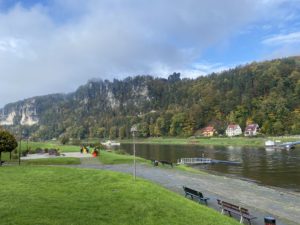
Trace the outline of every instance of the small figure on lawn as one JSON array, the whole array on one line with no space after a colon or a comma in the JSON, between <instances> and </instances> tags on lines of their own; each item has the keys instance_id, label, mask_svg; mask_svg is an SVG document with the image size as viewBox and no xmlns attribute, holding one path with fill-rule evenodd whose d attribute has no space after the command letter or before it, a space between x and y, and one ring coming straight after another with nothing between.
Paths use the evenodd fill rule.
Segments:
<instances>
[{"instance_id":1,"label":"small figure on lawn","mask_svg":"<svg viewBox=\"0 0 300 225\"><path fill-rule=\"evenodd\" d=\"M97 157L99 153L97 149L94 149L92 153L93 158L94 157Z\"/></svg>"}]
</instances>

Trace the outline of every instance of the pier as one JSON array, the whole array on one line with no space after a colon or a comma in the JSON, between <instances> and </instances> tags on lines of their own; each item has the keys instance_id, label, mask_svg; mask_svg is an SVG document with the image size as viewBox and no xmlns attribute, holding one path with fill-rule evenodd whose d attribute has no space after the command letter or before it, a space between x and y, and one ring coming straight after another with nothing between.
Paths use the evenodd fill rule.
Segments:
<instances>
[{"instance_id":1,"label":"pier","mask_svg":"<svg viewBox=\"0 0 300 225\"><path fill-rule=\"evenodd\" d=\"M232 161L221 160L217 160L209 158L180 158L182 159L178 159L178 164L194 165L201 164L210 164L219 163L230 164L237 165L241 164L240 162Z\"/></svg>"},{"instance_id":2,"label":"pier","mask_svg":"<svg viewBox=\"0 0 300 225\"><path fill-rule=\"evenodd\" d=\"M271 141L267 141L265 142L265 146L266 148L275 149L286 149L288 150L294 148L296 145L300 144L300 141L290 142L281 143L276 141L277 142Z\"/></svg>"}]
</instances>

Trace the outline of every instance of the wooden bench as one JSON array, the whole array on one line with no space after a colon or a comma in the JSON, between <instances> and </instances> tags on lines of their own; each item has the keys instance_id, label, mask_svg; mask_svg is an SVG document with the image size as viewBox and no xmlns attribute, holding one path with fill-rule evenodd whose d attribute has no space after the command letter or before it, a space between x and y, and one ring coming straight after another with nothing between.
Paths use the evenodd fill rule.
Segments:
<instances>
[{"instance_id":1,"label":"wooden bench","mask_svg":"<svg viewBox=\"0 0 300 225\"><path fill-rule=\"evenodd\" d=\"M173 163L165 160L160 160L159 162L164 166L166 164L171 166L172 167L173 167Z\"/></svg>"},{"instance_id":2,"label":"wooden bench","mask_svg":"<svg viewBox=\"0 0 300 225\"><path fill-rule=\"evenodd\" d=\"M204 201L207 206L207 202L209 199L210 198L204 197L202 193L196 190L183 186L184 191L185 193L185 197L190 196L192 200L194 198L198 199L199 204L202 200L203 203Z\"/></svg>"},{"instance_id":3,"label":"wooden bench","mask_svg":"<svg viewBox=\"0 0 300 225\"><path fill-rule=\"evenodd\" d=\"M250 225L252 219L256 219L258 217L255 217L249 213L249 210L240 206L235 205L231 203L230 203L217 199L218 204L221 209L221 214L223 214L226 212L228 212L229 215L232 216L232 214L238 215L240 218L240 223L243 223L244 219L246 219Z\"/></svg>"},{"instance_id":4,"label":"wooden bench","mask_svg":"<svg viewBox=\"0 0 300 225\"><path fill-rule=\"evenodd\" d=\"M150 160L153 165L154 166L158 166L158 161L153 159L150 159Z\"/></svg>"}]
</instances>

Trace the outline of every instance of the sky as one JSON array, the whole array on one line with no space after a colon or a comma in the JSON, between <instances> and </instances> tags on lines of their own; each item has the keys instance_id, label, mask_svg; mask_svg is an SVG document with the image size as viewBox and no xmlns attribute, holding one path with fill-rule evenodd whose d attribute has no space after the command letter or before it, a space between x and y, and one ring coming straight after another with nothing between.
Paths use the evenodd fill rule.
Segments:
<instances>
[{"instance_id":1,"label":"sky","mask_svg":"<svg viewBox=\"0 0 300 225\"><path fill-rule=\"evenodd\" d=\"M194 78L252 62L297 55L300 55L300 0L154 0L0 0L0 107L12 102L35 96L56 93L67 93L75 91L79 86L94 78L103 79L122 79L128 76L145 75L152 75L158 77L165 77L174 72L181 72L181 77Z\"/></svg>"}]
</instances>

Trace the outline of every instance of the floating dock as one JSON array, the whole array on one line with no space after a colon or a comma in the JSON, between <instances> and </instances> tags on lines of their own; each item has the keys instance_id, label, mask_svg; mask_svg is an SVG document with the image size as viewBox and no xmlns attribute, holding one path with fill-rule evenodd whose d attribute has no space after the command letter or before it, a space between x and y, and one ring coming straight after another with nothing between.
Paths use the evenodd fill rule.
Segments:
<instances>
[{"instance_id":1,"label":"floating dock","mask_svg":"<svg viewBox=\"0 0 300 225\"><path fill-rule=\"evenodd\" d=\"M276 142L272 141L269 140L265 142L265 145L266 149L284 149L288 150L294 148L295 148L295 146L300 144L300 141L290 142L280 143L280 141L274 141Z\"/></svg>"},{"instance_id":2,"label":"floating dock","mask_svg":"<svg viewBox=\"0 0 300 225\"><path fill-rule=\"evenodd\" d=\"M182 159L178 159L178 164L194 165L201 164L212 164L216 163L231 164L238 165L242 163L234 161L217 160L209 158L180 158Z\"/></svg>"}]
</instances>

